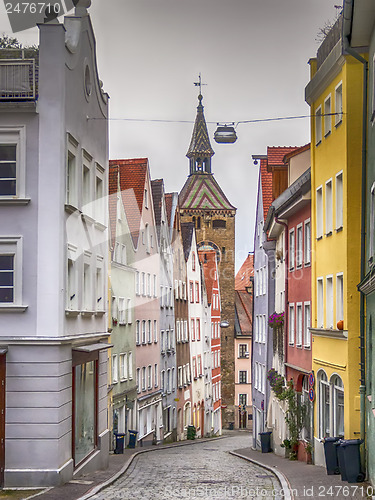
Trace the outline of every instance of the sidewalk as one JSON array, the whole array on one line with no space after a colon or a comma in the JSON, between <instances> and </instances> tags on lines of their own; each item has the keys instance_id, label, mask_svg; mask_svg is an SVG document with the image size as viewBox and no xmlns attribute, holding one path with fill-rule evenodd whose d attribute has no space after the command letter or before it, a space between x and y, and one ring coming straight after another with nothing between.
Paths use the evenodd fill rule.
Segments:
<instances>
[{"instance_id":1,"label":"sidewalk","mask_svg":"<svg viewBox=\"0 0 375 500\"><path fill-rule=\"evenodd\" d=\"M310 498L314 499L319 497L340 499L347 498L362 499L367 498L366 491L369 484L364 482L352 484L341 480L341 475L327 475L325 468L319 466L311 465L298 461L292 461L276 455L273 453L262 453L251 448L237 449L231 454L235 455L267 468L273 472L279 477L280 473L284 478L289 487L290 493L289 499L296 500ZM285 495L286 500L289 495Z\"/></svg>"}]
</instances>

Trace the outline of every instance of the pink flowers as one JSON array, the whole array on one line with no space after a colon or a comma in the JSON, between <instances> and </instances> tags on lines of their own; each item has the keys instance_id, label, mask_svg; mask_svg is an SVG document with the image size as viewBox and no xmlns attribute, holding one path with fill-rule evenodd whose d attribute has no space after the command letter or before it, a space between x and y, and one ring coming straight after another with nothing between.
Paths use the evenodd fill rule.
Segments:
<instances>
[{"instance_id":1,"label":"pink flowers","mask_svg":"<svg viewBox=\"0 0 375 500\"><path fill-rule=\"evenodd\" d=\"M284 312L278 313L275 312L269 316L268 325L273 328L277 328L278 326L282 326L284 322Z\"/></svg>"}]
</instances>

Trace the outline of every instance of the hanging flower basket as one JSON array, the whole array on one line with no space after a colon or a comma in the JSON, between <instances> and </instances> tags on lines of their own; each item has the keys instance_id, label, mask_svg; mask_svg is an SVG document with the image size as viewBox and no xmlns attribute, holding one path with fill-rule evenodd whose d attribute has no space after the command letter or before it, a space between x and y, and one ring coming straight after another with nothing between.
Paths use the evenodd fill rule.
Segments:
<instances>
[{"instance_id":1,"label":"hanging flower basket","mask_svg":"<svg viewBox=\"0 0 375 500\"><path fill-rule=\"evenodd\" d=\"M284 323L284 312L278 313L275 312L269 316L268 325L274 329L279 327L283 325Z\"/></svg>"}]
</instances>

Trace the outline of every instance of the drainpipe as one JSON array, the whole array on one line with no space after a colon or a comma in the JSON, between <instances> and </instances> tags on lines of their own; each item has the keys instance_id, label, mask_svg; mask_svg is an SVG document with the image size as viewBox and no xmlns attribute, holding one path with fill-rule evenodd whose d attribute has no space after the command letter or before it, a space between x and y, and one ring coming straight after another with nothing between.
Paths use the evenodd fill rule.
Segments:
<instances>
[{"instance_id":1,"label":"drainpipe","mask_svg":"<svg viewBox=\"0 0 375 500\"><path fill-rule=\"evenodd\" d=\"M285 330L284 347L285 351L284 358L284 365L287 360L288 336L286 329L288 322L288 302L289 304L288 297L288 278L289 262L288 239L288 225L284 222L279 219L275 215L275 222L281 225L285 228L285 255L286 253L285 260L285 315L284 313L285 320L284 322L285 326Z\"/></svg>"},{"instance_id":2,"label":"drainpipe","mask_svg":"<svg viewBox=\"0 0 375 500\"><path fill-rule=\"evenodd\" d=\"M362 139L362 182L361 193L362 197L361 208L361 263L360 270L361 274L360 281L364 279L366 266L365 261L366 253L365 249L366 235L366 175L367 171L366 167L367 159L367 101L368 85L367 81L368 77L368 61L350 47L348 36L344 34L343 39L343 45L344 51L352 56L363 64L363 94ZM366 418L365 411L366 377L365 370L365 297L364 293L360 292L360 437L365 442L365 422ZM365 444L361 448L361 458L363 469L365 471ZM348 18L344 18L344 23L348 22ZM344 8L347 3L349 2L345 1ZM349 19L351 22L351 14Z\"/></svg>"}]
</instances>

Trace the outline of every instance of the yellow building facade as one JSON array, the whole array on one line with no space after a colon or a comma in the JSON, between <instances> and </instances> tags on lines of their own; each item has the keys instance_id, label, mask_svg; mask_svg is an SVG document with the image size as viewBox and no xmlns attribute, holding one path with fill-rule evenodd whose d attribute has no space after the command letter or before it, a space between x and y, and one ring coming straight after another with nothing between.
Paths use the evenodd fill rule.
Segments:
<instances>
[{"instance_id":1,"label":"yellow building facade","mask_svg":"<svg viewBox=\"0 0 375 500\"><path fill-rule=\"evenodd\" d=\"M315 377L314 390L314 447L316 464L325 465L322 437L343 436L347 439L360 437L360 399L359 395L360 361L360 295L357 289L360 277L361 227L361 158L362 136L362 89L363 65L344 53L340 36L338 42L334 45L331 39L323 41L318 58L311 60L311 79L306 88L306 101L311 105L311 171L312 267L311 271L312 293L311 324L312 340L312 369Z\"/></svg>"}]
</instances>

